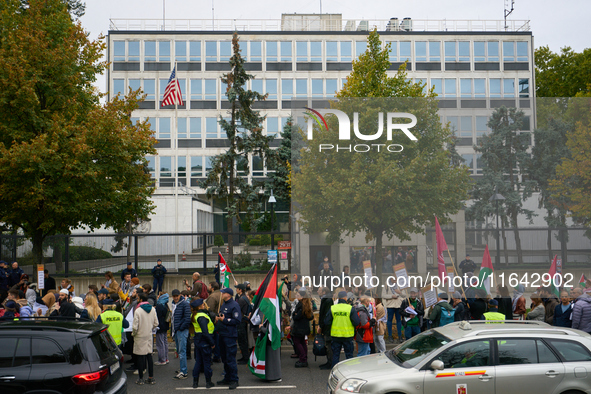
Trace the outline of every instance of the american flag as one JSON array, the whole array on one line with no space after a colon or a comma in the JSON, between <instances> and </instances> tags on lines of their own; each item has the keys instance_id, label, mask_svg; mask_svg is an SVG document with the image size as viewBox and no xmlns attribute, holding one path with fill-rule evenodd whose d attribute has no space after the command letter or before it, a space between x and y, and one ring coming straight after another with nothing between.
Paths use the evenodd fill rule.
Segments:
<instances>
[{"instance_id":1,"label":"american flag","mask_svg":"<svg viewBox=\"0 0 591 394\"><path fill-rule=\"evenodd\" d=\"M176 77L176 65L172 72L165 90L161 106L165 106L177 104L182 106L183 104L182 96L180 86L177 78Z\"/></svg>"}]
</instances>

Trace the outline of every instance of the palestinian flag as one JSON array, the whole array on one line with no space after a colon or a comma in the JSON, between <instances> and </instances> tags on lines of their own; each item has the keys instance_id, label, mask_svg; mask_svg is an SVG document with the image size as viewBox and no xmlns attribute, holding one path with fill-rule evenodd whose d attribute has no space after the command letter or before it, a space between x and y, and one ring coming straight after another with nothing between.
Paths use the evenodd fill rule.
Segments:
<instances>
[{"instance_id":1,"label":"palestinian flag","mask_svg":"<svg viewBox=\"0 0 591 394\"><path fill-rule=\"evenodd\" d=\"M494 271L488 247L488 245L486 245L480 270L478 278L479 278L478 282L479 284L477 288L486 290L487 294L491 294L490 291L490 277Z\"/></svg>"},{"instance_id":2,"label":"palestinian flag","mask_svg":"<svg viewBox=\"0 0 591 394\"><path fill-rule=\"evenodd\" d=\"M230 287L229 277L232 272L229 266L226 262L221 253L222 252L218 252L218 260L220 276L221 288L226 288Z\"/></svg>"},{"instance_id":3,"label":"palestinian flag","mask_svg":"<svg viewBox=\"0 0 591 394\"><path fill-rule=\"evenodd\" d=\"M554 282L555 275L557 272L557 256L556 254L552 262L549 272L551 282L550 291L553 294L558 298L559 298L559 291L556 287Z\"/></svg>"},{"instance_id":4,"label":"palestinian flag","mask_svg":"<svg viewBox=\"0 0 591 394\"><path fill-rule=\"evenodd\" d=\"M586 281L588 280L583 273L579 281L579 285L584 288L586 287Z\"/></svg>"},{"instance_id":5,"label":"palestinian flag","mask_svg":"<svg viewBox=\"0 0 591 394\"><path fill-rule=\"evenodd\" d=\"M273 264L273 266L258 289L254 300L253 315L251 322L257 326L263 319L268 332L267 336L259 336L256 342L255 349L251 354L249 362L249 368L254 375L265 380L265 364L267 339L270 341L272 350L277 350L281 345L281 320L280 315L281 293L278 293L277 278L277 264Z\"/></svg>"}]
</instances>

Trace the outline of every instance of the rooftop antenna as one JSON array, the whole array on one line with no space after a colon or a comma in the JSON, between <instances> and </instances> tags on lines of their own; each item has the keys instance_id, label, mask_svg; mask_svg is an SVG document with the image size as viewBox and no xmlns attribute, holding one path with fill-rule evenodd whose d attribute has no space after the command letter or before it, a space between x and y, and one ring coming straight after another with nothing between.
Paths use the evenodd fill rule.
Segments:
<instances>
[{"instance_id":1,"label":"rooftop antenna","mask_svg":"<svg viewBox=\"0 0 591 394\"><path fill-rule=\"evenodd\" d=\"M504 27L506 32L508 30L507 21L507 16L508 16L513 12L515 0L505 0L504 19L505 25ZM508 8L509 6L509 1L511 1L511 7L510 11Z\"/></svg>"}]
</instances>

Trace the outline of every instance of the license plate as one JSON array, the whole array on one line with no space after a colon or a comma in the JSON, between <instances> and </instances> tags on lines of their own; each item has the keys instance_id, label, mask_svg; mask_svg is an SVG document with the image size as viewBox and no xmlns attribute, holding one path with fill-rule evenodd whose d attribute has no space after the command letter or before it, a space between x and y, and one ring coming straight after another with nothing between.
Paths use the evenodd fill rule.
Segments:
<instances>
[{"instance_id":1,"label":"license plate","mask_svg":"<svg viewBox=\"0 0 591 394\"><path fill-rule=\"evenodd\" d=\"M112 376L120 367L120 364L121 363L117 362L116 363L110 366L110 372Z\"/></svg>"}]
</instances>

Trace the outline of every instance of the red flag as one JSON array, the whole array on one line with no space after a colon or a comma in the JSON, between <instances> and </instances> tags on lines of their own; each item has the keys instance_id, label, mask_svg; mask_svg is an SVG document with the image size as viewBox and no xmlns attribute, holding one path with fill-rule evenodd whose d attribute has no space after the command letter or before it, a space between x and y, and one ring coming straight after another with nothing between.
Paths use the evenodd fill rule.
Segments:
<instances>
[{"instance_id":1,"label":"red flag","mask_svg":"<svg viewBox=\"0 0 591 394\"><path fill-rule=\"evenodd\" d=\"M222 252L218 252L218 263L220 264L220 268L224 267L222 268L226 271L224 272L232 273L232 272L229 266L226 262L221 253Z\"/></svg>"},{"instance_id":2,"label":"red flag","mask_svg":"<svg viewBox=\"0 0 591 394\"><path fill-rule=\"evenodd\" d=\"M439 223L437 217L435 217L436 225L436 232L437 252L438 270L438 274L442 281L443 281L447 274L446 272L445 263L443 255L444 251L448 250L448 248Z\"/></svg>"},{"instance_id":3,"label":"red flag","mask_svg":"<svg viewBox=\"0 0 591 394\"><path fill-rule=\"evenodd\" d=\"M552 262L549 272L551 282L550 291L553 294L557 297L559 297L559 291L557 287L555 286L555 282L557 281L555 277L557 270L557 256L556 254Z\"/></svg>"},{"instance_id":4,"label":"red flag","mask_svg":"<svg viewBox=\"0 0 591 394\"><path fill-rule=\"evenodd\" d=\"M163 96L163 100L161 106L165 106L177 104L182 106L183 102L182 97L180 85L176 76L176 65L172 72L167 85Z\"/></svg>"}]
</instances>

